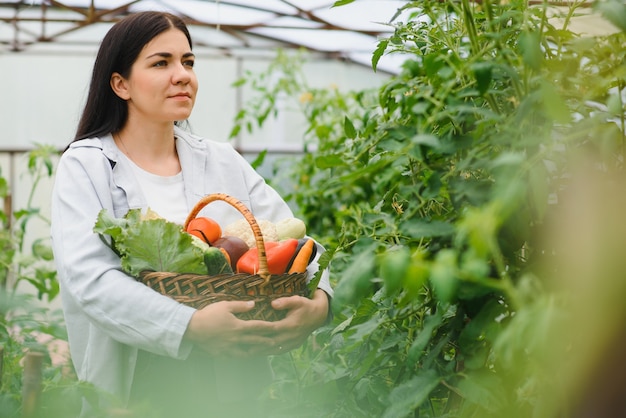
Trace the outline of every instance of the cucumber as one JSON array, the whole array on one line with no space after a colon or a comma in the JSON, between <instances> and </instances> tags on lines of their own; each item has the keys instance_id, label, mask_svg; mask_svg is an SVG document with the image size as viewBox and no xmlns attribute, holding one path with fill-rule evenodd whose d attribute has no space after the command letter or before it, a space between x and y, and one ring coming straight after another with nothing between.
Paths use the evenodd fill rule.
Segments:
<instances>
[{"instance_id":1,"label":"cucumber","mask_svg":"<svg viewBox=\"0 0 626 418\"><path fill-rule=\"evenodd\" d=\"M217 247L213 247L195 236L191 235L192 239L192 244L201 249L203 254L204 263L207 269L207 274L210 276L222 274L232 274L233 272L231 265L221 250Z\"/></svg>"},{"instance_id":2,"label":"cucumber","mask_svg":"<svg viewBox=\"0 0 626 418\"><path fill-rule=\"evenodd\" d=\"M233 272L232 268L230 264L227 259L219 248L215 247L208 247L204 254L204 262L207 268L207 272L210 276L222 274L232 274Z\"/></svg>"}]
</instances>

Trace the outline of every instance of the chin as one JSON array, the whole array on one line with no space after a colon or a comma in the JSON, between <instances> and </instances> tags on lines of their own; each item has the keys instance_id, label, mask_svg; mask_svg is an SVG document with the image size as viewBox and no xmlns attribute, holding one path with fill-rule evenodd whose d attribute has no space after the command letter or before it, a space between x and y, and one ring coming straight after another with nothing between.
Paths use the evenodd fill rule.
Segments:
<instances>
[{"instance_id":1,"label":"chin","mask_svg":"<svg viewBox=\"0 0 626 418\"><path fill-rule=\"evenodd\" d=\"M174 121L174 122L179 121L187 120L190 117L191 113L192 112L183 112L185 113L180 112L175 114L174 114L169 118L167 119Z\"/></svg>"}]
</instances>

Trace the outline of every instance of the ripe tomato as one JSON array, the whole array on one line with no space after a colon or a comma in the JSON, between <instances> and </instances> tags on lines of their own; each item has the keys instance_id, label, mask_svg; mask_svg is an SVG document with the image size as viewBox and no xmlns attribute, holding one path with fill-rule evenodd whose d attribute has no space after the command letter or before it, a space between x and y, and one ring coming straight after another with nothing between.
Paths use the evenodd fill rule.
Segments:
<instances>
[{"instance_id":1,"label":"ripe tomato","mask_svg":"<svg viewBox=\"0 0 626 418\"><path fill-rule=\"evenodd\" d=\"M199 238L208 243L211 244L218 240L222 235L222 231L220 226L215 220L205 217L197 217L190 221L187 227L187 232L198 237Z\"/></svg>"}]
</instances>

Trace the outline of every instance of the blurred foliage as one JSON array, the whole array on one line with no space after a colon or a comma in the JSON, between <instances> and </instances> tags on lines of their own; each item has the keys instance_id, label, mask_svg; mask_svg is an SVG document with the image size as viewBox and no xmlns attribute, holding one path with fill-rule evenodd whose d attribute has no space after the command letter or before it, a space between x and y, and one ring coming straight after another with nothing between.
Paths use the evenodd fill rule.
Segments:
<instances>
[{"instance_id":1,"label":"blurred foliage","mask_svg":"<svg viewBox=\"0 0 626 418\"><path fill-rule=\"evenodd\" d=\"M54 300L59 291L49 237L49 231L50 221L36 204L41 182L53 177L54 159L57 151L51 146L37 144L35 149L25 154L28 180L30 188L24 208L13 209L12 196L8 182L0 169L0 200L5 203L4 208L0 210L0 246L3 250L0 256L0 289L10 296L14 296L21 285L27 283L35 287L38 299L50 301ZM27 236L28 231L32 236ZM0 316L4 312L0 310Z\"/></svg>"},{"instance_id":2,"label":"blurred foliage","mask_svg":"<svg viewBox=\"0 0 626 418\"><path fill-rule=\"evenodd\" d=\"M394 34L380 41L371 59L374 70L383 54L402 54L406 58L400 73L372 91L344 92L337 88L310 88L304 76L302 56L281 53L264 74L246 74L236 85L249 84L258 94L238 116L233 136L243 129L253 131L277 111L274 98L285 93L299 107L306 122L304 158L276 166L276 177L292 180L293 187L283 192L296 204L312 235L323 241L332 257L332 278L335 288L333 323L318 332L304 349L274 359L278 379L268 397L276 416L393 417L538 417L575 416L595 401L593 364L614 339L626 316L615 295L624 295L619 272L623 235L618 213L624 194L624 130L625 34L618 30L607 36L583 37L569 30L568 23L585 5L573 2L565 11L559 28L547 16L560 13L546 4L531 7L524 1L428 1L408 2L400 9L410 17L404 21L393 19ZM609 0L595 3L593 7L623 31L626 7L621 1ZM596 194L597 184L615 184L610 192ZM577 212L588 199L596 204ZM579 179L598 179L591 187ZM568 204L566 196L580 196Z\"/></svg>"},{"instance_id":3,"label":"blurred foliage","mask_svg":"<svg viewBox=\"0 0 626 418\"><path fill-rule=\"evenodd\" d=\"M42 183L53 177L54 162L57 151L52 146L38 145L31 151L24 154L26 171L22 180L29 187L24 207L15 209L9 182L0 171L0 199L4 204L0 212L0 309L0 345L3 354L0 360L0 417L22 417L22 400L24 380L24 359L28 352L43 353L41 373L41 395L37 417L65 417L78 415L83 397L96 392L88 385L78 382L70 364L54 362L51 356L64 354L53 352L54 341L67 342L67 335L61 311L50 306L58 295L59 290L49 237L49 220L36 204Z\"/></svg>"}]
</instances>

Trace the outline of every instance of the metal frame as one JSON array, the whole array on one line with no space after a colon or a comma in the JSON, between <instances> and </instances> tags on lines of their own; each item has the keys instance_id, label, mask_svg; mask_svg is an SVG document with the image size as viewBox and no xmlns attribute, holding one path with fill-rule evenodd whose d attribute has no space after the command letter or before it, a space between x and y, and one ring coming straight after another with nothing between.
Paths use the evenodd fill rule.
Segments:
<instances>
[{"instance_id":1,"label":"metal frame","mask_svg":"<svg viewBox=\"0 0 626 418\"><path fill-rule=\"evenodd\" d=\"M72 6L63 1L51 0L43 0L40 5L33 5L32 1L20 0L16 2L0 1L0 8L14 9L13 16L0 16L0 22L12 26L14 36L12 40L8 41L0 39L0 44L8 44L10 51L19 52L36 43L50 43L57 42L59 37L97 23L113 23L130 13L130 7L143 0L133 0L115 8L96 8L94 0L90 0L89 6L85 7ZM280 26L271 26L261 22L248 25L218 24L209 24L200 21L192 16L182 15L189 25L203 26L219 30L238 40L243 48L249 47L247 40L251 37L262 38L279 43L281 47L290 48L299 48L303 46L285 39L273 38L249 32L257 28L268 27L280 29L286 29ZM262 6L263 2L259 1L257 6L246 5L245 8L274 14L277 18L282 17L290 17L300 19L309 23L314 22L316 30L325 30L358 33L375 38L379 36L388 35L390 32L352 29L331 23L319 17L312 11L297 7L287 1L283 2L296 10L295 14L288 14L270 10ZM342 50L315 49L308 46L307 49L324 55L330 58L345 58ZM78 18L61 18L48 16L51 10L60 10L74 12ZM68 23L72 25L70 28L56 32L50 34L49 23ZM24 27L26 22L41 22L40 29L37 33ZM40 12L38 17L19 15L26 9L36 10ZM27 42L22 42L17 39L20 32L25 33L34 40ZM245 7L234 2L225 0L216 0L221 5ZM213 45L204 44L203 46L213 47ZM329 1L328 8L334 3ZM303 27L302 29L311 29L311 27Z\"/></svg>"}]
</instances>

